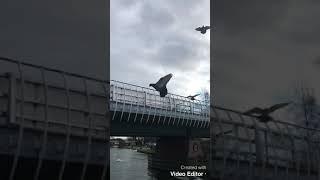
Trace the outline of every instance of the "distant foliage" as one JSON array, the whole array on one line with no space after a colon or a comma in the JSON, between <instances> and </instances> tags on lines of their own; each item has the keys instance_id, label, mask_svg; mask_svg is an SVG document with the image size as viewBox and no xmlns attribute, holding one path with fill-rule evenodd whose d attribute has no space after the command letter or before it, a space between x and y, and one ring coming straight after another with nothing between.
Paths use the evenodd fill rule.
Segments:
<instances>
[{"instance_id":1,"label":"distant foliage","mask_svg":"<svg viewBox=\"0 0 320 180\"><path fill-rule=\"evenodd\" d=\"M295 118L299 121L296 121L302 123L301 125L312 128L319 128L319 106L317 105L317 101L313 92L313 89L304 87L300 87L302 88L296 88L296 90L294 98L294 104L293 109L290 110L295 114Z\"/></svg>"},{"instance_id":2,"label":"distant foliage","mask_svg":"<svg viewBox=\"0 0 320 180\"><path fill-rule=\"evenodd\" d=\"M199 100L203 101L207 104L210 104L210 92L209 94L208 90L204 89L202 89L200 93Z\"/></svg>"}]
</instances>

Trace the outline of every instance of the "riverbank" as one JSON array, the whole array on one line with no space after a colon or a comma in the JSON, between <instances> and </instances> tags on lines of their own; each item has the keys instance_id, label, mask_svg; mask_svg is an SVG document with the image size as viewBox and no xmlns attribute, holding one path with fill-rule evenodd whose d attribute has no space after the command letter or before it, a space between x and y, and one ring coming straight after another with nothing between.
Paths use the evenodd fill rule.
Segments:
<instances>
[{"instance_id":1,"label":"riverbank","mask_svg":"<svg viewBox=\"0 0 320 180\"><path fill-rule=\"evenodd\" d=\"M112 148L128 149L135 150L140 153L149 154L154 154L155 152L156 151L148 147L144 147L130 146L124 146L120 147L114 146Z\"/></svg>"},{"instance_id":2,"label":"riverbank","mask_svg":"<svg viewBox=\"0 0 320 180\"><path fill-rule=\"evenodd\" d=\"M154 154L155 152L155 151L149 148L148 148L140 147L142 148L138 148L137 151L138 152L148 154Z\"/></svg>"}]
</instances>

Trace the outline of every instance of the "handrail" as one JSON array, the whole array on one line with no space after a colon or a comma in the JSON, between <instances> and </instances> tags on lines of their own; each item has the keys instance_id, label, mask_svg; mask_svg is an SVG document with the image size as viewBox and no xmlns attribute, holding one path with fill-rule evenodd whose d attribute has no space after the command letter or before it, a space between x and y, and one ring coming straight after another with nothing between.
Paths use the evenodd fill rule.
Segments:
<instances>
[{"instance_id":1,"label":"handrail","mask_svg":"<svg viewBox=\"0 0 320 180\"><path fill-rule=\"evenodd\" d=\"M151 88L147 87L145 87L141 86L128 83L115 80L111 80L110 79L110 83L112 87L112 83L111 82L114 82L122 84L131 86L136 87L142 88L146 90L153 91L151 92L157 93L157 91ZM172 93L168 93L168 95L172 95L180 97L190 101L190 102L192 101L188 98L187 97ZM200 102L205 103L205 101L198 100L194 100Z\"/></svg>"},{"instance_id":2,"label":"handrail","mask_svg":"<svg viewBox=\"0 0 320 180\"><path fill-rule=\"evenodd\" d=\"M94 78L89 76L83 75L78 74L64 71L53 68L45 67L46 66L37 65L20 61L19 60L15 60L11 58L3 57L0 56L0 60L16 64L20 64L22 65L31 67L41 69L48 71L59 73L79 78L83 78L89 80L96 81L102 83L111 84L112 81L118 83L120 83L136 87L142 88L148 90L152 90L150 91L156 92L155 90L148 87L145 87L128 83L122 82L115 80L106 80L98 78ZM179 95L171 93L167 93L177 96L182 97L187 99L186 97Z\"/></svg>"},{"instance_id":3,"label":"handrail","mask_svg":"<svg viewBox=\"0 0 320 180\"><path fill-rule=\"evenodd\" d=\"M107 80L99 79L100 78L95 78L83 75L75 74L77 73L72 73L60 70L39 65L35 65L30 63L23 62L9 58L0 56L0 60L3 61L9 62L17 64L20 64L26 66L32 67L49 71L53 72L60 73L67 75L86 79L108 84L111 83Z\"/></svg>"},{"instance_id":4,"label":"handrail","mask_svg":"<svg viewBox=\"0 0 320 180\"><path fill-rule=\"evenodd\" d=\"M302 126L297 124L292 123L278 120L275 119L272 121L280 124L289 125L297 128L301 128L307 130L315 131L320 132L320 129L313 128L309 127ZM248 117L252 117L256 119L256 117L251 115L243 114L243 112L236 110L234 110L218 106L211 106L211 108L217 109L225 111L231 112L242 115L243 116Z\"/></svg>"}]
</instances>

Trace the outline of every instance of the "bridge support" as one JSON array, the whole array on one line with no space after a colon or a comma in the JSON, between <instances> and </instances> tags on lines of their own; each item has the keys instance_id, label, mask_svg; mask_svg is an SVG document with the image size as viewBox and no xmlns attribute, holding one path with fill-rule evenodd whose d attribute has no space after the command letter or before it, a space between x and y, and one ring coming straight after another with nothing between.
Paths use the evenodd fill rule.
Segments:
<instances>
[{"instance_id":1,"label":"bridge support","mask_svg":"<svg viewBox=\"0 0 320 180\"><path fill-rule=\"evenodd\" d=\"M189 137L160 137L157 141L156 149L156 153L149 159L149 168L168 171L173 170L180 170L180 166L182 165L186 165L187 162L188 148Z\"/></svg>"}]
</instances>

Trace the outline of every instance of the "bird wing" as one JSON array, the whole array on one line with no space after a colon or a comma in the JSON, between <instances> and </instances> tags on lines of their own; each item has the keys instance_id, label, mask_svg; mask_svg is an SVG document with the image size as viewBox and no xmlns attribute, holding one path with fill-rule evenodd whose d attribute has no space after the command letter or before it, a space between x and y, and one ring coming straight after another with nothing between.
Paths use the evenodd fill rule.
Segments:
<instances>
[{"instance_id":1,"label":"bird wing","mask_svg":"<svg viewBox=\"0 0 320 180\"><path fill-rule=\"evenodd\" d=\"M260 114L263 112L263 109L256 107L254 108L253 108L243 113L245 115Z\"/></svg>"},{"instance_id":2,"label":"bird wing","mask_svg":"<svg viewBox=\"0 0 320 180\"><path fill-rule=\"evenodd\" d=\"M226 131L215 134L216 137L220 137L219 136L227 134L232 132L232 130L227 130L229 131Z\"/></svg>"},{"instance_id":3,"label":"bird wing","mask_svg":"<svg viewBox=\"0 0 320 180\"><path fill-rule=\"evenodd\" d=\"M160 92L160 97L165 97L167 94L167 88L165 86Z\"/></svg>"},{"instance_id":4,"label":"bird wing","mask_svg":"<svg viewBox=\"0 0 320 180\"><path fill-rule=\"evenodd\" d=\"M201 31L201 27L199 27L194 30L198 31Z\"/></svg>"},{"instance_id":5,"label":"bird wing","mask_svg":"<svg viewBox=\"0 0 320 180\"><path fill-rule=\"evenodd\" d=\"M204 28L207 30L208 29L210 29L210 26L205 26Z\"/></svg>"},{"instance_id":6,"label":"bird wing","mask_svg":"<svg viewBox=\"0 0 320 180\"><path fill-rule=\"evenodd\" d=\"M268 109L269 114L270 113L276 110L284 107L290 104L291 103L278 103L280 104L276 104L272 106Z\"/></svg>"},{"instance_id":7,"label":"bird wing","mask_svg":"<svg viewBox=\"0 0 320 180\"><path fill-rule=\"evenodd\" d=\"M192 97L195 97L200 95L201 94L197 94Z\"/></svg>"},{"instance_id":8,"label":"bird wing","mask_svg":"<svg viewBox=\"0 0 320 180\"><path fill-rule=\"evenodd\" d=\"M172 77L173 76L171 73L167 75L159 79L159 80L156 84L156 86L160 88L165 87L168 82Z\"/></svg>"}]
</instances>

